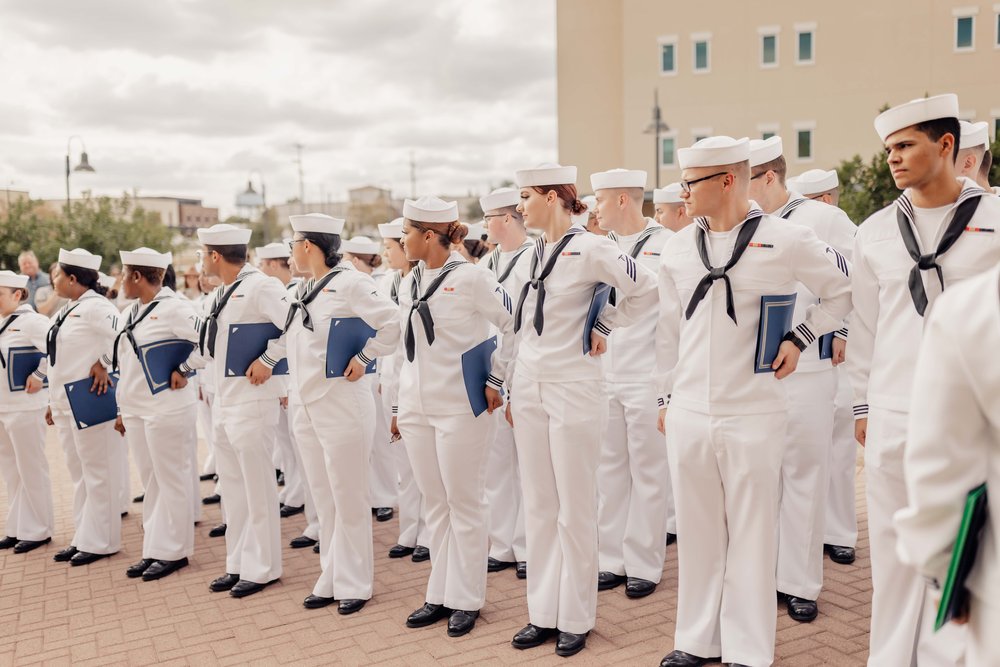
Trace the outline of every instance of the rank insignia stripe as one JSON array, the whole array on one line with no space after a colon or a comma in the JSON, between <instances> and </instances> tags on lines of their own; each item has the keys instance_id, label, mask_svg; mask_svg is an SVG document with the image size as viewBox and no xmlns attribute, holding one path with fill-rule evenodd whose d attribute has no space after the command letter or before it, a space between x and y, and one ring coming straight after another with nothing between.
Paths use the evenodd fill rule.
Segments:
<instances>
[{"instance_id":1,"label":"rank insignia stripe","mask_svg":"<svg viewBox=\"0 0 1000 667\"><path fill-rule=\"evenodd\" d=\"M772 249L774 248L773 244L764 243L756 242L750 242L747 247L761 248Z\"/></svg>"},{"instance_id":2,"label":"rank insignia stripe","mask_svg":"<svg viewBox=\"0 0 1000 667\"><path fill-rule=\"evenodd\" d=\"M971 227L966 227L965 231L969 232L984 233L995 233L995 228Z\"/></svg>"}]
</instances>

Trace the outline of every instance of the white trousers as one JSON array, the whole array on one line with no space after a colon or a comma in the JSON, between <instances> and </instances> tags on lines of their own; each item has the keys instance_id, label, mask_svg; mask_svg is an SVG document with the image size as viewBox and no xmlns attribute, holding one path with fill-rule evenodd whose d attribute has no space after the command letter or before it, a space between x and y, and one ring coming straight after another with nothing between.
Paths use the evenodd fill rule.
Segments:
<instances>
[{"instance_id":1,"label":"white trousers","mask_svg":"<svg viewBox=\"0 0 1000 667\"><path fill-rule=\"evenodd\" d=\"M255 583L267 583L280 577L282 572L279 506L271 453L279 408L277 399L267 399L225 407L215 402L213 418L217 469L226 503L225 515L227 524L226 543L227 552L226 572Z\"/></svg>"},{"instance_id":2,"label":"white trousers","mask_svg":"<svg viewBox=\"0 0 1000 667\"><path fill-rule=\"evenodd\" d=\"M389 420L391 420L391 414L387 415L379 390L379 386L374 376L368 376L358 381L367 385L372 394L376 415L370 448L370 481L371 507L396 507L398 500L398 475L396 467L396 458L390 442Z\"/></svg>"},{"instance_id":3,"label":"white trousers","mask_svg":"<svg viewBox=\"0 0 1000 667\"><path fill-rule=\"evenodd\" d=\"M982 665L1000 665L1000 636L997 631L1000 626L1000 607L994 597L982 600L972 595L966 647L967 663L970 667Z\"/></svg>"},{"instance_id":4,"label":"white trousers","mask_svg":"<svg viewBox=\"0 0 1000 667\"><path fill-rule=\"evenodd\" d=\"M369 451L375 415L373 399L369 388L342 380L333 380L338 384L321 400L296 407L294 414L295 438L302 456L303 466L319 519L320 557L322 572L313 589L313 595L339 599L370 599L372 595L374 571L372 524L368 487Z\"/></svg>"},{"instance_id":5,"label":"white trousers","mask_svg":"<svg viewBox=\"0 0 1000 667\"><path fill-rule=\"evenodd\" d=\"M120 450L120 456L117 457L120 467L120 478L119 490L120 512L122 513L130 511L132 500L131 467L129 457L129 448L127 442L122 437L115 441Z\"/></svg>"},{"instance_id":6,"label":"white trousers","mask_svg":"<svg viewBox=\"0 0 1000 667\"><path fill-rule=\"evenodd\" d=\"M776 536L780 495L781 464L785 446L787 413L728 416L711 416L671 406L666 416L666 440L677 505L679 579L675 648L701 657L721 656L724 663L735 662L757 667L770 665L773 660L776 624L775 570L777 555Z\"/></svg>"},{"instance_id":7,"label":"white trousers","mask_svg":"<svg viewBox=\"0 0 1000 667\"><path fill-rule=\"evenodd\" d=\"M40 541L52 536L54 528L53 504L48 462L45 453L45 407L38 409L10 412L0 412L0 469L7 489L8 507L5 535L23 540Z\"/></svg>"},{"instance_id":8,"label":"white trousers","mask_svg":"<svg viewBox=\"0 0 1000 667\"><path fill-rule=\"evenodd\" d=\"M477 418L470 414L454 415L425 415L414 413L399 413L396 423L405 441L416 481L425 501L427 526L432 567L427 588L426 602L443 605L454 610L477 611L485 604L488 545L488 514L484 497L484 482L487 451L493 422L490 415L484 412Z\"/></svg>"},{"instance_id":9,"label":"white trousers","mask_svg":"<svg viewBox=\"0 0 1000 667\"><path fill-rule=\"evenodd\" d=\"M426 522L423 497L415 480L404 440L400 439L390 444L399 478L398 495L398 515L399 531L398 544L406 547L427 546L429 539ZM380 393L379 399L382 404L384 418L391 424L391 398L387 390Z\"/></svg>"},{"instance_id":10,"label":"white trousers","mask_svg":"<svg viewBox=\"0 0 1000 667\"><path fill-rule=\"evenodd\" d=\"M67 462L74 485L74 514L75 532L71 544L81 551L103 555L116 553L121 548L121 513L122 457L125 451L123 439L113 428L115 422L107 422L78 431L70 411L54 410L52 415L60 442L66 455Z\"/></svg>"},{"instance_id":11,"label":"white trousers","mask_svg":"<svg viewBox=\"0 0 1000 667\"><path fill-rule=\"evenodd\" d=\"M605 383L608 396L608 420L607 433L602 443L597 473L599 570L655 582L660 582L665 557L666 517L668 506L673 504L665 441L657 429L658 411L655 388L652 383Z\"/></svg>"},{"instance_id":12,"label":"white trousers","mask_svg":"<svg viewBox=\"0 0 1000 667\"><path fill-rule=\"evenodd\" d=\"M194 552L194 525L191 478L194 465L189 444L195 437L195 425L190 419L188 410L170 414L141 416L123 413L122 418L144 490L143 513L143 539L142 558L171 561L191 556Z\"/></svg>"},{"instance_id":13,"label":"white trousers","mask_svg":"<svg viewBox=\"0 0 1000 667\"><path fill-rule=\"evenodd\" d=\"M512 413L524 498L527 557L530 571L527 581L527 596L530 624L580 634L590 631L596 622L598 559L596 473L600 449L607 423L606 397L602 382L537 383L516 373L513 382Z\"/></svg>"},{"instance_id":14,"label":"white trousers","mask_svg":"<svg viewBox=\"0 0 1000 667\"><path fill-rule=\"evenodd\" d=\"M216 475L214 439L214 432L212 418L212 406L214 401L215 393L207 390L206 385L201 385L200 392L202 398L198 401L197 414L197 419L199 435L206 441L207 449L207 455L200 473L207 475Z\"/></svg>"},{"instance_id":15,"label":"white trousers","mask_svg":"<svg viewBox=\"0 0 1000 667\"><path fill-rule=\"evenodd\" d=\"M855 483L858 451L858 444L855 438L853 408L853 393L845 365L841 365L836 370L838 377L838 386L835 403L833 434L829 460L829 482L825 518L824 543L838 546L855 547L857 542L856 491Z\"/></svg>"},{"instance_id":16,"label":"white trousers","mask_svg":"<svg viewBox=\"0 0 1000 667\"><path fill-rule=\"evenodd\" d=\"M897 555L897 535L892 521L894 513L908 505L903 470L903 463L908 417L907 413L871 407L869 413L865 453L866 488L872 583L872 599L870 645L868 665L872 667L887 665L931 667L960 664L965 632L965 627L949 624L936 633L932 632L932 620L936 610L928 601L927 588L922 577L916 570L900 561Z\"/></svg>"},{"instance_id":17,"label":"white trousers","mask_svg":"<svg viewBox=\"0 0 1000 667\"><path fill-rule=\"evenodd\" d=\"M837 376L832 366L826 370L804 373L794 373L783 381L787 389L789 407L787 441L781 468L781 494L779 518L777 573L777 590L785 594L811 600L818 599L823 584L824 524L826 509L826 494L829 482L828 467L832 437Z\"/></svg>"},{"instance_id":18,"label":"white trousers","mask_svg":"<svg viewBox=\"0 0 1000 667\"><path fill-rule=\"evenodd\" d=\"M295 423L300 417L302 408L301 403L289 401L287 408L281 410L286 413L285 425L290 432L291 454L295 459L297 483L301 485L306 524L301 535L318 541L320 533L319 520L315 501L312 495L311 488L305 474L301 450L294 433ZM287 470L285 471L285 489L289 486Z\"/></svg>"},{"instance_id":19,"label":"white trousers","mask_svg":"<svg viewBox=\"0 0 1000 667\"><path fill-rule=\"evenodd\" d=\"M526 552L522 489L513 429L506 420L503 410L494 411L495 434L490 445L487 463L485 490L489 511L489 522L490 556L502 562L517 562L526 560Z\"/></svg>"}]
</instances>

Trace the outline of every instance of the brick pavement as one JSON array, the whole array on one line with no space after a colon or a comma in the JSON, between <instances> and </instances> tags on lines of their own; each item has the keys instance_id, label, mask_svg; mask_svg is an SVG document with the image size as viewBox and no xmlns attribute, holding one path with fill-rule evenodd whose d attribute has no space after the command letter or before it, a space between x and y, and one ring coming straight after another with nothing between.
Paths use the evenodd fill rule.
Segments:
<instances>
[{"instance_id":1,"label":"brick pavement","mask_svg":"<svg viewBox=\"0 0 1000 667\"><path fill-rule=\"evenodd\" d=\"M24 556L0 550L0 665L278 665L515 665L655 665L671 649L676 603L677 562L674 547L669 548L662 583L655 594L640 600L628 600L621 588L600 593L597 624L584 651L567 662L553 654L553 644L524 652L511 649L509 639L527 621L524 585L511 570L489 575L488 601L474 632L460 639L447 638L443 624L413 631L404 627L406 615L421 604L430 563L414 564L409 559L389 560L385 554L395 541L398 521L375 523L376 581L374 598L361 613L341 618L333 608L305 611L300 602L309 593L318 571L318 557L309 550L284 549L284 577L266 591L243 600L209 592L206 584L224 571L224 540L207 538L207 531L220 520L218 506L208 507L196 532L196 552L189 567L156 583L127 579L123 570L141 557L141 510L134 504L123 524L123 548L116 556L85 567L70 567L50 559L71 538L70 489L62 453L50 428L47 449L53 479L56 513L56 535L52 544ZM794 667L813 665L862 666L866 660L871 591L864 499L859 475L858 510L862 536L854 566L840 566L827 561L819 618L811 624L797 624L778 608L776 664ZM284 543L299 534L305 521L301 515L281 521ZM5 492L0 491L0 511L7 512ZM212 486L205 481L201 489L206 496Z\"/></svg>"}]
</instances>

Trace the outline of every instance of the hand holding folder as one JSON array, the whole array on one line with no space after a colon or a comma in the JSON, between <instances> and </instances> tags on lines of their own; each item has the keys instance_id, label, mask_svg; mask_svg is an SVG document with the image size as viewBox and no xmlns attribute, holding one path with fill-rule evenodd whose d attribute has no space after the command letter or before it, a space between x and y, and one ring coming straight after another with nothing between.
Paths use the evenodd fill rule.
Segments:
<instances>
[{"instance_id":1,"label":"hand holding folder","mask_svg":"<svg viewBox=\"0 0 1000 667\"><path fill-rule=\"evenodd\" d=\"M119 376L115 373L110 375L107 391L101 394L91 390L94 383L93 377L87 377L64 385L72 414L77 427L81 430L110 421L114 421L117 416L116 388Z\"/></svg>"},{"instance_id":2,"label":"hand holding folder","mask_svg":"<svg viewBox=\"0 0 1000 667\"><path fill-rule=\"evenodd\" d=\"M351 359L363 350L368 341L375 335L376 331L360 318L333 318L330 323L330 328L327 341L326 378L342 378ZM373 373L375 369L375 360L365 367L365 374Z\"/></svg>"},{"instance_id":3,"label":"hand holding folder","mask_svg":"<svg viewBox=\"0 0 1000 667\"><path fill-rule=\"evenodd\" d=\"M796 294L787 295L765 295L761 297L761 306L756 349L754 360L754 373L774 373L772 366L777 356L783 338L787 332L791 330Z\"/></svg>"},{"instance_id":4,"label":"hand holding folder","mask_svg":"<svg viewBox=\"0 0 1000 667\"><path fill-rule=\"evenodd\" d=\"M155 395L169 388L171 383L171 375L182 363L186 361L195 347L195 343L181 339L167 339L146 344L138 348L138 359L151 393Z\"/></svg>"},{"instance_id":5,"label":"hand holding folder","mask_svg":"<svg viewBox=\"0 0 1000 667\"><path fill-rule=\"evenodd\" d=\"M591 333L601 313L608 303L612 288L608 285L600 282L595 288L588 311L583 333L583 354L586 355L590 353L592 348L591 341Z\"/></svg>"},{"instance_id":6,"label":"hand holding folder","mask_svg":"<svg viewBox=\"0 0 1000 667\"><path fill-rule=\"evenodd\" d=\"M463 379L473 415L477 417L487 410L488 406L485 393L492 363L492 356L497 347L497 337L493 336L464 353L461 358Z\"/></svg>"},{"instance_id":7,"label":"hand holding folder","mask_svg":"<svg viewBox=\"0 0 1000 667\"><path fill-rule=\"evenodd\" d=\"M10 392L24 391L29 376L36 371L41 360L45 357L45 353L31 346L13 347L8 350L7 363L7 379ZM47 380L43 384L44 388L48 386Z\"/></svg>"},{"instance_id":8,"label":"hand holding folder","mask_svg":"<svg viewBox=\"0 0 1000 667\"><path fill-rule=\"evenodd\" d=\"M969 593L965 583L973 567L979 547L980 536L987 519L988 500L986 484L982 484L969 492L966 500L949 567L936 617L934 629L938 630L950 621L964 619L969 613Z\"/></svg>"},{"instance_id":9,"label":"hand holding folder","mask_svg":"<svg viewBox=\"0 0 1000 667\"><path fill-rule=\"evenodd\" d=\"M251 364L265 352L270 341L281 336L282 332L278 327L268 322L263 323L243 323L231 324L228 331L226 356L225 361L225 377L244 377ZM287 359L282 359L273 368L272 375L287 375L288 371Z\"/></svg>"}]
</instances>

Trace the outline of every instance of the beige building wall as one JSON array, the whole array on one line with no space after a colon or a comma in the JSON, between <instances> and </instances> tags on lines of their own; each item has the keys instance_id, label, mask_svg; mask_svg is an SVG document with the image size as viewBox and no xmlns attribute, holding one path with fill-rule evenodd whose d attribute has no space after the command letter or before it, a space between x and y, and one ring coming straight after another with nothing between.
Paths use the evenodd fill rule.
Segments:
<instances>
[{"instance_id":1,"label":"beige building wall","mask_svg":"<svg viewBox=\"0 0 1000 667\"><path fill-rule=\"evenodd\" d=\"M830 3L772 0L765 2L666 2L662 0L557 0L559 153L561 163L578 165L580 190L589 191L589 173L614 167L641 168L650 172L649 188L653 186L653 137L642 132L651 123L653 90L657 90L664 118L676 148L688 146L698 137L714 133L758 138L768 131L782 136L791 176L810 168L830 168L858 153L866 159L881 148L871 122L881 108L927 94L958 93L964 119L1000 122L1000 4L993 1L899 0ZM973 48L956 49L956 19L973 17ZM812 32L813 61L797 63L797 33ZM762 40L765 33L777 37L776 64L762 65ZM708 41L708 71L694 72L695 41ZM673 73L661 73L661 43L674 43L675 68ZM811 156L797 157L798 131L811 130ZM668 165L660 169L661 185L679 179L678 168ZM574 90L585 89L589 104L569 103Z\"/></svg>"}]
</instances>

